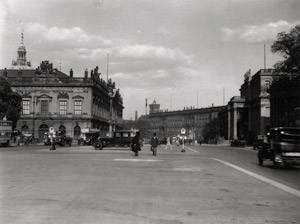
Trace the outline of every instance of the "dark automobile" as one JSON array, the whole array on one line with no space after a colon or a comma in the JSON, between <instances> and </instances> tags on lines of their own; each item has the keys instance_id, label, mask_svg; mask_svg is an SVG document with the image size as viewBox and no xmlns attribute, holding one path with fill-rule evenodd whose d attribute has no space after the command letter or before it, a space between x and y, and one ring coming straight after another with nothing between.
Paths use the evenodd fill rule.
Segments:
<instances>
[{"instance_id":1,"label":"dark automobile","mask_svg":"<svg viewBox=\"0 0 300 224\"><path fill-rule=\"evenodd\" d=\"M108 134L103 136L101 135L94 141L93 145L96 150L102 150L104 146L105 147L113 146L122 147L126 147L130 148L130 145L133 138L136 135L137 131L129 130L121 130L113 132L111 136L109 135ZM140 147L142 147L142 143L140 140Z\"/></svg>"},{"instance_id":2,"label":"dark automobile","mask_svg":"<svg viewBox=\"0 0 300 224\"><path fill-rule=\"evenodd\" d=\"M246 141L243 139L235 139L231 141L231 147L245 147L246 145Z\"/></svg>"},{"instance_id":3,"label":"dark automobile","mask_svg":"<svg viewBox=\"0 0 300 224\"><path fill-rule=\"evenodd\" d=\"M73 138L69 136L66 136L65 133L58 131L57 133L56 131L55 144L62 146L68 145L71 146L72 144Z\"/></svg>"},{"instance_id":4,"label":"dark automobile","mask_svg":"<svg viewBox=\"0 0 300 224\"><path fill-rule=\"evenodd\" d=\"M281 163L287 166L292 165L300 165L300 128L284 127L279 127L277 128L272 128L268 134L268 144L264 144L258 151L258 159L259 165L263 165L264 160L272 160L274 168L277 168Z\"/></svg>"},{"instance_id":5,"label":"dark automobile","mask_svg":"<svg viewBox=\"0 0 300 224\"><path fill-rule=\"evenodd\" d=\"M78 145L93 145L96 140L97 140L100 135L99 131L93 131L89 132L83 133L81 137L78 141Z\"/></svg>"}]
</instances>

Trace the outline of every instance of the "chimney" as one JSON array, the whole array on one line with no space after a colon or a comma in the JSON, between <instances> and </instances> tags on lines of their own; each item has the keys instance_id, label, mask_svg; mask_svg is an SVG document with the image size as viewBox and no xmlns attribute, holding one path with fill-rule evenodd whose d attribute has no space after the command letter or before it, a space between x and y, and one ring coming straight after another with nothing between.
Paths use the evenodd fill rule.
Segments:
<instances>
[{"instance_id":1,"label":"chimney","mask_svg":"<svg viewBox=\"0 0 300 224\"><path fill-rule=\"evenodd\" d=\"M73 71L71 67L69 74L70 74L70 77L73 77Z\"/></svg>"}]
</instances>

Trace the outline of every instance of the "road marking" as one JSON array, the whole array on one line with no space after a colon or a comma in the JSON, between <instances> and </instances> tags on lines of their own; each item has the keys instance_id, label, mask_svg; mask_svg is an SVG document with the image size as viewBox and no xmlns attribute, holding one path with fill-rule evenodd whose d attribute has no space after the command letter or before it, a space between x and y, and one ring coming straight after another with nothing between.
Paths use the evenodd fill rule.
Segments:
<instances>
[{"instance_id":1,"label":"road marking","mask_svg":"<svg viewBox=\"0 0 300 224\"><path fill-rule=\"evenodd\" d=\"M272 185L282 190L292 194L298 197L300 197L300 191L277 182L262 176L254 173L242 168L227 162L215 158L211 158L214 160L231 167L240 171L248 175L260 180L264 182Z\"/></svg>"},{"instance_id":2,"label":"road marking","mask_svg":"<svg viewBox=\"0 0 300 224\"><path fill-rule=\"evenodd\" d=\"M137 162L155 162L164 161L162 160L145 159L125 159L119 158L121 159L114 159L114 161L122 161Z\"/></svg>"},{"instance_id":3,"label":"road marking","mask_svg":"<svg viewBox=\"0 0 300 224\"><path fill-rule=\"evenodd\" d=\"M200 153L199 152L193 149L186 146L184 147L196 153Z\"/></svg>"}]
</instances>

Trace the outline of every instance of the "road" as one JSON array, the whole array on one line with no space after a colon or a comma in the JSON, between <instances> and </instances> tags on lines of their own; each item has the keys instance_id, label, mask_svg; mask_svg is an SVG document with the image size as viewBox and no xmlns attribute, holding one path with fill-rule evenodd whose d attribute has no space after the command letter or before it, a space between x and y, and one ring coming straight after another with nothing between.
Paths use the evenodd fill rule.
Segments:
<instances>
[{"instance_id":1,"label":"road","mask_svg":"<svg viewBox=\"0 0 300 224\"><path fill-rule=\"evenodd\" d=\"M300 223L300 216L299 212L300 204L300 168L286 168L272 169L272 162L266 162L263 167L258 166L256 152L249 148L234 148L223 146L186 146L186 153L180 153L181 149L176 146L171 150L166 150L161 146L156 157L152 155L147 144L136 158L130 150L108 149L97 151L90 146L58 147L56 151L49 151L48 147L40 146L21 148L0 148L0 185L1 189L0 194L1 205L0 210L0 223L85 223L160 224L201 223L205 224L226 223L277 224Z\"/></svg>"}]
</instances>

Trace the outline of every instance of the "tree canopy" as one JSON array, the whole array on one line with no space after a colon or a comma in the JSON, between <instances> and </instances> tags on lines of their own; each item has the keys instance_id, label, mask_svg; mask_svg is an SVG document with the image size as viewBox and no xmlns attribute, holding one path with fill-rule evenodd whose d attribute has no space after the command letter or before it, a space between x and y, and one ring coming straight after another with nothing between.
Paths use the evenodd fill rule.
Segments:
<instances>
[{"instance_id":1,"label":"tree canopy","mask_svg":"<svg viewBox=\"0 0 300 224\"><path fill-rule=\"evenodd\" d=\"M9 83L4 77L0 77L0 118L1 120L6 116L7 119L13 121L14 125L14 129L18 120L19 120L22 107L21 102L22 104L22 97L17 93L12 91L11 87Z\"/></svg>"},{"instance_id":2,"label":"tree canopy","mask_svg":"<svg viewBox=\"0 0 300 224\"><path fill-rule=\"evenodd\" d=\"M216 118L212 120L204 125L203 131L203 135L205 142L213 143L217 143L217 139L219 135L219 122L218 118Z\"/></svg>"},{"instance_id":3,"label":"tree canopy","mask_svg":"<svg viewBox=\"0 0 300 224\"><path fill-rule=\"evenodd\" d=\"M296 25L295 27L291 29L289 33L283 32L278 33L277 38L277 39L273 44L271 47L272 52L274 53L278 53L283 56L284 60L282 61L277 62L274 66L277 70L281 72L292 73L296 73L300 74L300 25Z\"/></svg>"}]
</instances>

